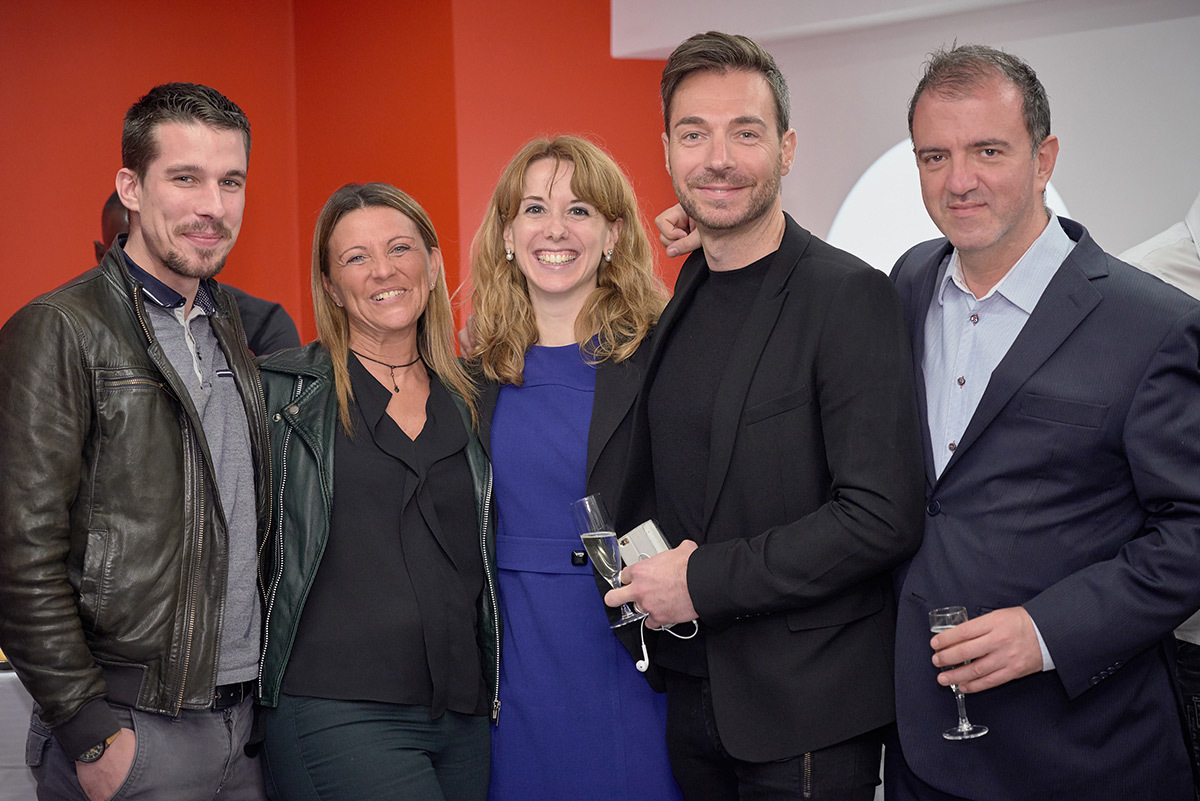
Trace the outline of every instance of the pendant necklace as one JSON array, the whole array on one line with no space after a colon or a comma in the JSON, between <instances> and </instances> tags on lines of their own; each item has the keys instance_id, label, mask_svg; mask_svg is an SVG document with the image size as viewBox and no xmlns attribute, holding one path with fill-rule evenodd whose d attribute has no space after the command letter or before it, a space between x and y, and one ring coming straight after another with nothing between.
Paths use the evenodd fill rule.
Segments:
<instances>
[{"instance_id":1,"label":"pendant necklace","mask_svg":"<svg viewBox=\"0 0 1200 801\"><path fill-rule=\"evenodd\" d=\"M399 393L398 385L394 373L395 370L405 368L411 366L421 360L420 354L413 360L407 363L399 364L394 365L365 355L351 348L350 351L361 358L388 367L390 371L390 375L393 385L393 389L394 393Z\"/></svg>"}]
</instances>

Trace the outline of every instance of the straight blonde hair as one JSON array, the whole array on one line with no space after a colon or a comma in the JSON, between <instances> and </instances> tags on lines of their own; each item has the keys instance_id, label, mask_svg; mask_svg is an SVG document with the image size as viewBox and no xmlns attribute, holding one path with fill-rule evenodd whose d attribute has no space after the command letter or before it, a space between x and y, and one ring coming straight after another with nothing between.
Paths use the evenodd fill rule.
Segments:
<instances>
[{"instance_id":1,"label":"straight blonde hair","mask_svg":"<svg viewBox=\"0 0 1200 801\"><path fill-rule=\"evenodd\" d=\"M349 353L349 327L346 309L338 306L325 290L323 278L330 273L329 242L338 223L348 212L371 207L387 207L397 210L415 223L428 253L438 246L437 234L427 213L413 198L392 185L377 182L364 184L347 184L336 191L324 205L317 220L313 242L311 280L318 339L328 350L332 358L340 422L348 434L353 434L350 406L353 396L347 365ZM425 308L417 322L418 353L424 362L446 386L462 398L470 410L472 422L477 426L476 389L455 352L454 343L455 326L443 267L439 272Z\"/></svg>"}]
</instances>

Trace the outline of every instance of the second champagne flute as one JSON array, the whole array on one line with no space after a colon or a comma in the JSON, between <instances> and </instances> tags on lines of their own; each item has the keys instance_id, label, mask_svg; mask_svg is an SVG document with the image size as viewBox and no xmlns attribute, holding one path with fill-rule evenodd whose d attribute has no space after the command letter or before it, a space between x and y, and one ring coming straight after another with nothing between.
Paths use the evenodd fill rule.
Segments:
<instances>
[{"instance_id":1,"label":"second champagne flute","mask_svg":"<svg viewBox=\"0 0 1200 801\"><path fill-rule=\"evenodd\" d=\"M949 740L962 740L980 737L988 732L988 727L970 723L966 715L964 695L955 683L949 686L953 692L957 703L959 720L958 725L943 732L943 737ZM968 615L964 606L951 606L935 609L929 612L930 630L935 634L947 630L968 620ZM944 667L943 671L959 667L956 665Z\"/></svg>"}]
</instances>

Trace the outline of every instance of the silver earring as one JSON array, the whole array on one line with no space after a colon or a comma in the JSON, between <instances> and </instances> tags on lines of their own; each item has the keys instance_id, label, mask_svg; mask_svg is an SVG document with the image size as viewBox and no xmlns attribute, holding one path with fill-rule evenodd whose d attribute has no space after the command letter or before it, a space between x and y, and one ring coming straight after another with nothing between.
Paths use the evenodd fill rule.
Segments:
<instances>
[{"instance_id":1,"label":"silver earring","mask_svg":"<svg viewBox=\"0 0 1200 801\"><path fill-rule=\"evenodd\" d=\"M604 260L608 263L612 262L613 249L610 249L604 253Z\"/></svg>"},{"instance_id":2,"label":"silver earring","mask_svg":"<svg viewBox=\"0 0 1200 801\"><path fill-rule=\"evenodd\" d=\"M514 253L512 249L506 247L505 252L505 258L507 262L512 262L514 258Z\"/></svg>"}]
</instances>

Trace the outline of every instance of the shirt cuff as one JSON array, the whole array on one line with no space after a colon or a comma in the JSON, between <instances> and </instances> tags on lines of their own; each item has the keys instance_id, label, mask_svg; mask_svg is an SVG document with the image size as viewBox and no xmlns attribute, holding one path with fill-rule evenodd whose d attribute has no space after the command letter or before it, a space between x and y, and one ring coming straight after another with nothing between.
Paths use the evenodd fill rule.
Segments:
<instances>
[{"instance_id":1,"label":"shirt cuff","mask_svg":"<svg viewBox=\"0 0 1200 801\"><path fill-rule=\"evenodd\" d=\"M1042 660L1042 672L1055 670L1054 662L1038 627L1036 622L1030 617L1031 622L1033 625L1041 652Z\"/></svg>"}]
</instances>

